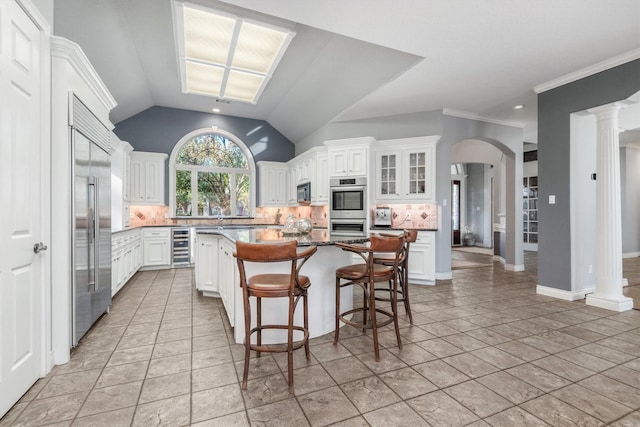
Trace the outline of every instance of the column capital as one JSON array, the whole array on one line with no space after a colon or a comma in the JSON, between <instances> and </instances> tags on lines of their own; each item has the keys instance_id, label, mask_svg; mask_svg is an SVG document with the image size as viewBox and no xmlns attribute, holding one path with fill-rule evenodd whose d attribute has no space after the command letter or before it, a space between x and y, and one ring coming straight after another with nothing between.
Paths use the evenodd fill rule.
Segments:
<instances>
[{"instance_id":1,"label":"column capital","mask_svg":"<svg viewBox=\"0 0 640 427\"><path fill-rule=\"evenodd\" d=\"M587 110L590 113L596 115L598 119L609 118L617 118L618 111L626 107L627 105L623 103L619 102L615 102L613 103L607 104L595 107Z\"/></svg>"}]
</instances>

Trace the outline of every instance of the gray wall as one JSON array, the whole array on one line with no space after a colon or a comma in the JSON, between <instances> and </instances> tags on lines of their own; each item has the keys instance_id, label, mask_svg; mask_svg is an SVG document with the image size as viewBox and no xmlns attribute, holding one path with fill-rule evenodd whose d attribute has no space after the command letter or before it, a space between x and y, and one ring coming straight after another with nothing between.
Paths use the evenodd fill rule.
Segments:
<instances>
[{"instance_id":1,"label":"gray wall","mask_svg":"<svg viewBox=\"0 0 640 427\"><path fill-rule=\"evenodd\" d=\"M129 142L136 151L157 152L170 154L177 142L190 132L200 129L215 126L233 134L245 143L251 151L256 162L263 160L286 162L295 156L295 147L291 142L265 121L183 110L156 106L148 109L128 119L118 123L113 132L123 141ZM165 187L165 202L168 201L168 185L169 179L167 162L166 168Z\"/></svg>"},{"instance_id":2,"label":"gray wall","mask_svg":"<svg viewBox=\"0 0 640 427\"><path fill-rule=\"evenodd\" d=\"M474 224L474 229L473 233L476 240L476 246L482 246L485 237L484 232L485 210L485 197L490 197L486 193L488 189L485 188L485 168L484 164L478 163L467 163L466 168L467 173L466 188L467 192L466 209L467 224Z\"/></svg>"},{"instance_id":3,"label":"gray wall","mask_svg":"<svg viewBox=\"0 0 640 427\"><path fill-rule=\"evenodd\" d=\"M538 124L539 222L542 226L539 230L538 257L538 280L540 285L570 291L571 287L570 185L570 165L571 161L570 142L570 114L590 108L625 99L640 90L640 60L636 60L542 93L538 95ZM551 206L547 203L549 195L556 195L556 204Z\"/></svg>"}]
</instances>

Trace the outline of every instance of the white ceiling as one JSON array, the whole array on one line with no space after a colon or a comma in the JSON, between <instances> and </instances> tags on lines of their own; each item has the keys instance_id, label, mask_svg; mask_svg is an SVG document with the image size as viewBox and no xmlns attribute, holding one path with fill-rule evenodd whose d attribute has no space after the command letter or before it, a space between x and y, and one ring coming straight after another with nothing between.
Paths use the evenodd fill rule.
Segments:
<instances>
[{"instance_id":1,"label":"white ceiling","mask_svg":"<svg viewBox=\"0 0 640 427\"><path fill-rule=\"evenodd\" d=\"M537 142L536 99L532 87L640 48L640 0L401 0L197 0L193 1L251 17L295 26L296 36L257 105L216 103L212 98L181 94L172 22L170 0L54 0L54 33L79 43L118 103L111 116L112 122L117 123L154 105L209 112L215 106L221 107L223 114L266 120L293 142L297 142L326 123L442 109L454 110L523 125L525 141ZM515 104L525 104L524 110L513 110Z\"/></svg>"}]
</instances>

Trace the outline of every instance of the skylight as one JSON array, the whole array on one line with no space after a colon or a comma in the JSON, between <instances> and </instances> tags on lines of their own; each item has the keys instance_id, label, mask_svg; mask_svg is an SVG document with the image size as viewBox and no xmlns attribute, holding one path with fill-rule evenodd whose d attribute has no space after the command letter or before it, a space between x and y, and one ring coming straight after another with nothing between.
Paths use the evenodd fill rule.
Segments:
<instances>
[{"instance_id":1,"label":"skylight","mask_svg":"<svg viewBox=\"0 0 640 427\"><path fill-rule=\"evenodd\" d=\"M222 99L235 100L255 104L262 93L295 33L291 30L225 13L194 4L174 1L174 24L183 93L197 94Z\"/></svg>"}]
</instances>

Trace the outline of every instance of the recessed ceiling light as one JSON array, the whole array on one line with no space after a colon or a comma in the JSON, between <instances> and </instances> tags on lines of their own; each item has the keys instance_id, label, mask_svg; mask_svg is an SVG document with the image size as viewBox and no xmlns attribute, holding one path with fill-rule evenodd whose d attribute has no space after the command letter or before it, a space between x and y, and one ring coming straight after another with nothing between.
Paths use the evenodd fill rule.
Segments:
<instances>
[{"instance_id":1,"label":"recessed ceiling light","mask_svg":"<svg viewBox=\"0 0 640 427\"><path fill-rule=\"evenodd\" d=\"M517 110L523 109L524 107L524 105L522 104L517 104L519 105L515 105L513 108Z\"/></svg>"},{"instance_id":2,"label":"recessed ceiling light","mask_svg":"<svg viewBox=\"0 0 640 427\"><path fill-rule=\"evenodd\" d=\"M214 108L211 110L215 113L220 113L221 111L221 109L219 108Z\"/></svg>"}]
</instances>

